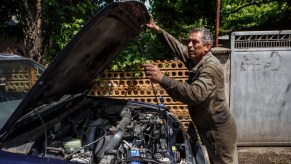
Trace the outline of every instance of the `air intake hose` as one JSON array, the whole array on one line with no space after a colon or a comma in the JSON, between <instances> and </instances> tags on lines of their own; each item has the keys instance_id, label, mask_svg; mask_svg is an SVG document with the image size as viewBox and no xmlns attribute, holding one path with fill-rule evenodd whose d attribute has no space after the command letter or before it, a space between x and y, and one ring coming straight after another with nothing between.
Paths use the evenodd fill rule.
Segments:
<instances>
[{"instance_id":1,"label":"air intake hose","mask_svg":"<svg viewBox=\"0 0 291 164\"><path fill-rule=\"evenodd\" d=\"M108 150L112 149L116 149L120 143L123 137L125 127L130 124L131 120L131 114L130 110L126 109L123 109L121 112L120 116L123 118L121 120L116 127L117 130L115 134L108 139L102 148L97 154L96 156L99 158L103 156L105 151Z\"/></svg>"}]
</instances>

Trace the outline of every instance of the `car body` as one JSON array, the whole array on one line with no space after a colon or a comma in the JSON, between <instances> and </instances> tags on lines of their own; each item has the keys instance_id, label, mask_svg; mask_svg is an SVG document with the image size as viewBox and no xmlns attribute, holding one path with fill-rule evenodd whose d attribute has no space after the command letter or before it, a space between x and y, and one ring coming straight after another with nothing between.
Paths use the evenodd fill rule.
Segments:
<instances>
[{"instance_id":1,"label":"car body","mask_svg":"<svg viewBox=\"0 0 291 164\"><path fill-rule=\"evenodd\" d=\"M102 97L90 97L85 93L92 87L97 76L101 74L119 52L124 48L141 33L145 30L145 24L149 21L150 17L146 7L140 2L128 1L130 2L116 2L107 6L88 22L57 56L43 73L6 121L0 131L0 163L18 163L23 160L29 163L103 163L195 163L199 161L207 161L199 148L191 146L190 141L179 121L165 106L147 103Z\"/></svg>"}]
</instances>

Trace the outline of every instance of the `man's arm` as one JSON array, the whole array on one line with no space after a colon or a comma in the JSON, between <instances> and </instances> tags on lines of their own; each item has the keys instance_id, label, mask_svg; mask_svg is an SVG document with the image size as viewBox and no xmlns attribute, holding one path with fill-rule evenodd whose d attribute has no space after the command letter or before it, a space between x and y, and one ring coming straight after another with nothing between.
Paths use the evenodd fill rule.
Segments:
<instances>
[{"instance_id":1,"label":"man's arm","mask_svg":"<svg viewBox=\"0 0 291 164\"><path fill-rule=\"evenodd\" d=\"M200 103L204 101L208 98L212 96L213 92L216 88L220 77L218 76L216 71L211 67L209 66L202 68L197 79L190 84L181 82L177 80L171 78L161 73L161 72L158 67L158 66L151 64L144 64L146 76L153 82L158 83L159 83L161 87L162 87L166 90L170 97L171 97L175 100L190 105L192 105Z\"/></svg>"},{"instance_id":2,"label":"man's arm","mask_svg":"<svg viewBox=\"0 0 291 164\"><path fill-rule=\"evenodd\" d=\"M187 67L189 65L187 64L189 59L188 50L187 46L186 46L181 43L174 37L173 36L162 29L157 25L155 23L152 17L151 18L149 24L146 24L148 28L149 28L156 33L159 38L167 44L174 53L178 56L180 60L186 64Z\"/></svg>"},{"instance_id":3,"label":"man's arm","mask_svg":"<svg viewBox=\"0 0 291 164\"><path fill-rule=\"evenodd\" d=\"M204 101L208 98L212 96L214 92L212 92L216 89L218 82L218 80L212 67L206 67L201 70L201 71L197 79L190 84L181 82L177 80L164 76L163 77L159 84L162 87L166 90L170 97L172 97L174 100L179 101L185 104L192 105L198 104Z\"/></svg>"}]
</instances>

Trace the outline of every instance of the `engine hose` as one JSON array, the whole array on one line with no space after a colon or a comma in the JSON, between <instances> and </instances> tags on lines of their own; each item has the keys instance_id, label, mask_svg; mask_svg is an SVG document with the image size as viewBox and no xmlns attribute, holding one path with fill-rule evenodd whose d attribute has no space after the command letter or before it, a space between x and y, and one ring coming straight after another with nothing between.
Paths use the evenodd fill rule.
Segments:
<instances>
[{"instance_id":1,"label":"engine hose","mask_svg":"<svg viewBox=\"0 0 291 164\"><path fill-rule=\"evenodd\" d=\"M131 113L129 109L123 109L121 112L120 116L123 118L121 120L116 127L116 129L124 131L125 127L130 124L131 120Z\"/></svg>"},{"instance_id":2,"label":"engine hose","mask_svg":"<svg viewBox=\"0 0 291 164\"><path fill-rule=\"evenodd\" d=\"M100 126L104 126L104 124L105 124L103 119L102 118L98 118L98 119L91 123L88 128L87 131L87 142L86 142L87 144L91 143L97 139L95 138L99 138L100 137L96 137L96 132L97 126L102 127ZM92 151L96 147L96 143L91 145L88 148L88 150ZM101 135L103 134L98 134Z\"/></svg>"},{"instance_id":3,"label":"engine hose","mask_svg":"<svg viewBox=\"0 0 291 164\"><path fill-rule=\"evenodd\" d=\"M103 156L105 151L108 150L112 149L116 149L120 143L123 138L124 132L125 127L130 124L131 120L131 114L130 110L126 109L122 110L122 111L120 115L122 118L121 120L116 127L117 131L114 135L109 138L104 145L98 153L95 151L97 157L99 158Z\"/></svg>"}]
</instances>

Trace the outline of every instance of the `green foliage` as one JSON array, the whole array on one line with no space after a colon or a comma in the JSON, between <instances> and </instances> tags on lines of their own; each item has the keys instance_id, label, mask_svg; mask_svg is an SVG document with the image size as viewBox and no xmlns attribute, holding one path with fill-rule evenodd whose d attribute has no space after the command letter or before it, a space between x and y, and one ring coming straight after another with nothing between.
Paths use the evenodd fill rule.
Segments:
<instances>
[{"instance_id":1,"label":"green foliage","mask_svg":"<svg viewBox=\"0 0 291 164\"><path fill-rule=\"evenodd\" d=\"M142 33L121 52L112 63L111 70L120 70L124 71L129 70L134 70L138 75L142 64L151 62L153 60L170 60L174 58L176 56L172 53L168 53L166 52L170 52L156 36L157 35L149 30L146 30L146 31Z\"/></svg>"},{"instance_id":2,"label":"green foliage","mask_svg":"<svg viewBox=\"0 0 291 164\"><path fill-rule=\"evenodd\" d=\"M190 0L177 0L157 1L150 1L151 6L150 11L158 25L180 40L187 38L190 30L195 27L205 27L211 29L214 34L215 29L216 5L216 1ZM228 34L233 31L237 30L260 29L262 26L274 21L283 18L284 12L289 8L288 1L282 0L273 1L259 0L223 0L221 3L221 21L220 34ZM146 58L151 60L162 59L173 59L175 56L168 48L164 46L154 33L148 31L144 33L141 43L145 50ZM116 60L121 62L113 64L113 68L117 69L119 64L121 68L129 67L135 60L141 61L139 54L135 52L140 49L136 48L138 43L134 43L121 53Z\"/></svg>"},{"instance_id":3,"label":"green foliage","mask_svg":"<svg viewBox=\"0 0 291 164\"><path fill-rule=\"evenodd\" d=\"M94 16L98 11L115 0L77 0L71 1L61 0L42 0L42 26L41 30L43 35L43 46L45 50L45 56L47 61L51 61L88 20ZM290 29L291 15L291 0L221 0L221 21L220 26L221 34L228 34L233 31L242 30L251 30ZM215 32L216 1L194 0L150 0L150 11L158 25L180 40L187 38L190 30L195 27L206 27ZM144 60L140 52L140 44L144 53L146 60L157 60L172 59L176 56L157 38L155 34L148 30L141 34L142 38L139 45L138 39L134 40L126 49L124 49L112 63L112 70L116 69L125 70L129 67L138 69ZM7 24L13 16L18 20L21 20L20 17L26 17L19 13L19 8L21 1L13 0L1 0L0 16L0 30L1 34L10 37L14 37L19 40L23 39L23 35L21 22L13 26ZM140 0L142 3L146 0Z\"/></svg>"},{"instance_id":4,"label":"green foliage","mask_svg":"<svg viewBox=\"0 0 291 164\"><path fill-rule=\"evenodd\" d=\"M220 28L222 34L227 34L233 31L244 30L271 30L288 29L281 20L285 20L286 21L290 20L290 6L287 1L281 0L274 1L258 0L245 1L239 0L241 1L233 0L226 0L222 2L221 25L221 30Z\"/></svg>"},{"instance_id":5,"label":"green foliage","mask_svg":"<svg viewBox=\"0 0 291 164\"><path fill-rule=\"evenodd\" d=\"M141 75L141 72L140 72L142 64L144 64L146 61L146 56L141 55L146 53L145 52L147 51L145 47L141 45L141 39L139 42L139 38L144 38L143 37L143 35L139 35L141 36L138 38L136 38L136 40L132 42L120 53L118 55L112 63L111 68L109 68L113 71L133 71L135 76L137 77Z\"/></svg>"},{"instance_id":6,"label":"green foliage","mask_svg":"<svg viewBox=\"0 0 291 164\"><path fill-rule=\"evenodd\" d=\"M61 50L82 27L83 24L91 18L102 8L114 0L108 0L106 1L102 0L98 0L93 3L91 1L87 1L74 4L63 4L57 0L46 0L46 3L44 5L44 13L48 13L44 15L44 20L51 20L47 22L46 27L49 29L47 35L50 37L51 43L47 52L47 59L52 60L58 52L62 51ZM138 70L141 66L144 60L140 54L139 49L140 49L138 44L136 41L131 44L119 54L112 64L111 70L122 70L124 71L130 68L135 71L137 76L140 74ZM148 40L155 35L149 33L145 35ZM49 13L49 11L53 11L57 11L54 13ZM143 43L144 46L148 46L146 45ZM57 17L60 19L55 19Z\"/></svg>"},{"instance_id":7,"label":"green foliage","mask_svg":"<svg viewBox=\"0 0 291 164\"><path fill-rule=\"evenodd\" d=\"M215 18L215 1L193 0L180 0L176 1L172 0L166 1L151 1L152 9L152 13L155 19L159 25L175 36L179 38L183 38L187 37L190 30L195 27L199 27L204 26L213 29L215 23L213 18Z\"/></svg>"},{"instance_id":8,"label":"green foliage","mask_svg":"<svg viewBox=\"0 0 291 164\"><path fill-rule=\"evenodd\" d=\"M182 41L188 38L189 33L193 28L198 27L205 27L214 30L215 24L215 1L193 0L174 0L160 1L154 0L156 1L150 1L151 9L151 13L156 23L157 24L175 37L179 40ZM156 53L160 55L158 59L164 58L165 59L172 59L176 56L169 48L164 46L159 39L153 38L152 40L154 43L154 47L150 47L156 49Z\"/></svg>"},{"instance_id":9,"label":"green foliage","mask_svg":"<svg viewBox=\"0 0 291 164\"><path fill-rule=\"evenodd\" d=\"M89 0L87 1L75 1L71 3L65 3L61 1L57 0L44 0L43 5L43 35L45 39L45 46L47 46L46 57L47 61L51 61L56 55L72 38L82 27L85 23L99 11L99 7L96 4Z\"/></svg>"}]
</instances>

